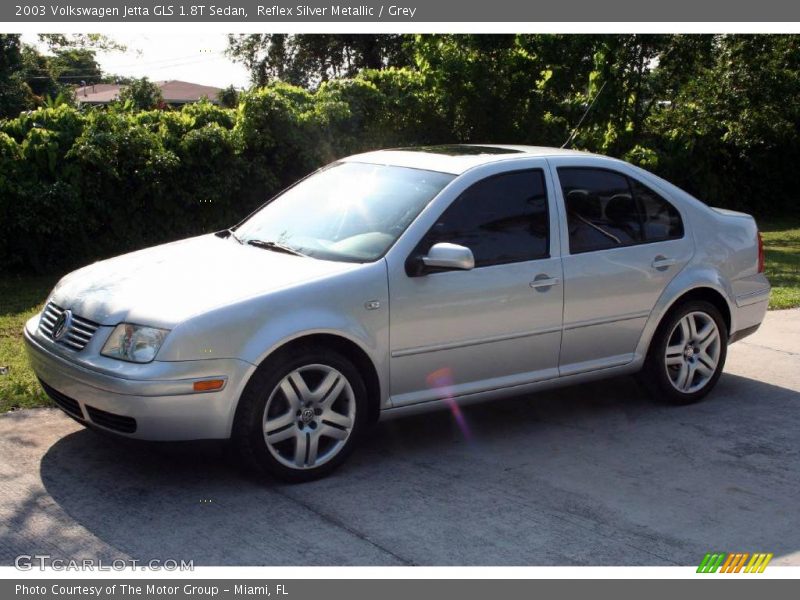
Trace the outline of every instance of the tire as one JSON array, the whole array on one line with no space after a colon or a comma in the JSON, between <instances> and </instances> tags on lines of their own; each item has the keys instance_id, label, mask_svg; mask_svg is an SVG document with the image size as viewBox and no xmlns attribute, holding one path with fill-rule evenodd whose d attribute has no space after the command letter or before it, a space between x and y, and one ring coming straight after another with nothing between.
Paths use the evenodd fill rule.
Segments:
<instances>
[{"instance_id":1,"label":"tire","mask_svg":"<svg viewBox=\"0 0 800 600\"><path fill-rule=\"evenodd\" d=\"M728 334L725 322L720 312L713 304L703 301L687 301L673 308L661 322L651 342L642 372L639 379L657 400L676 405L685 405L697 402L703 398L714 388L723 370L727 354Z\"/></svg>"},{"instance_id":2,"label":"tire","mask_svg":"<svg viewBox=\"0 0 800 600\"><path fill-rule=\"evenodd\" d=\"M280 352L260 365L249 381L240 399L233 425L232 440L242 461L251 469L292 483L310 481L326 476L343 463L355 447L367 421L367 395L362 376L349 360L335 351L320 347L299 345Z\"/></svg>"}]
</instances>

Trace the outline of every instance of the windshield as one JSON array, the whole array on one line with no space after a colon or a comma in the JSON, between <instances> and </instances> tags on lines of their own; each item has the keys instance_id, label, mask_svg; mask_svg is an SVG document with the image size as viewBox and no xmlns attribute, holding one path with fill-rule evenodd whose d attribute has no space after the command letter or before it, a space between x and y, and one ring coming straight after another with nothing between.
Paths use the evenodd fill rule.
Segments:
<instances>
[{"instance_id":1,"label":"windshield","mask_svg":"<svg viewBox=\"0 0 800 600\"><path fill-rule=\"evenodd\" d=\"M323 259L356 262L373 261L383 256L427 204L453 179L454 175L410 168L360 163L337 163L310 176L274 199L237 228L235 234L240 241L268 249L279 247L305 255Z\"/></svg>"}]
</instances>

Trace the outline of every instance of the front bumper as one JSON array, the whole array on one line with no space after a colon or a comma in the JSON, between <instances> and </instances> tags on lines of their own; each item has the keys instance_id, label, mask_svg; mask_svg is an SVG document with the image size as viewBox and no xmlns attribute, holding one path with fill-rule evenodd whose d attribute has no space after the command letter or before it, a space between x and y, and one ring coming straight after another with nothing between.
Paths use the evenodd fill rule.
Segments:
<instances>
[{"instance_id":1,"label":"front bumper","mask_svg":"<svg viewBox=\"0 0 800 600\"><path fill-rule=\"evenodd\" d=\"M153 363L159 378L149 379L131 379L119 374L106 374L82 365L49 349L46 341L40 340L36 332L38 321L35 316L25 327L24 339L31 366L48 394L66 413L80 421L126 437L146 440L169 441L229 438L233 419L239 396L255 367L249 363L235 359L215 359ZM198 393L192 391L192 382L207 378L226 378L225 386L219 391Z\"/></svg>"}]
</instances>

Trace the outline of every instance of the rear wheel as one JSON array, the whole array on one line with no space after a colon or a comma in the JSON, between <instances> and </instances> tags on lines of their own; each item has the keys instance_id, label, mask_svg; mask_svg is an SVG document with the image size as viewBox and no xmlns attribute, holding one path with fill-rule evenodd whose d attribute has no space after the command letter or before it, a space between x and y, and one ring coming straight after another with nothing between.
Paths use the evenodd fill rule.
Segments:
<instances>
[{"instance_id":1,"label":"rear wheel","mask_svg":"<svg viewBox=\"0 0 800 600\"><path fill-rule=\"evenodd\" d=\"M642 380L654 396L674 404L689 404L700 400L711 391L721 375L727 355L727 331L723 317L713 304L703 301L690 301L675 307L661 323L652 341L641 377Z\"/></svg>"},{"instance_id":2,"label":"rear wheel","mask_svg":"<svg viewBox=\"0 0 800 600\"><path fill-rule=\"evenodd\" d=\"M267 361L257 370L242 396L234 425L233 437L242 457L250 466L288 481L306 481L325 476L342 463L352 450L362 429L366 414L366 392L361 376L349 360L333 351L303 346L291 349Z\"/></svg>"}]
</instances>

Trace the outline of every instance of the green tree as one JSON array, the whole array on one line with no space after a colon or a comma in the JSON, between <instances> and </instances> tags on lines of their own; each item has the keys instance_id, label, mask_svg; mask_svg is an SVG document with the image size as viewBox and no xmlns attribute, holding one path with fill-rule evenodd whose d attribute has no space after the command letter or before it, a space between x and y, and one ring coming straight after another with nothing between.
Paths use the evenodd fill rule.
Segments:
<instances>
[{"instance_id":1,"label":"green tree","mask_svg":"<svg viewBox=\"0 0 800 600\"><path fill-rule=\"evenodd\" d=\"M22 72L23 59L22 54L22 45L19 34L0 34L0 119L14 117L24 110L33 106L34 102L32 91L25 81Z\"/></svg>"},{"instance_id":2,"label":"green tree","mask_svg":"<svg viewBox=\"0 0 800 600\"><path fill-rule=\"evenodd\" d=\"M133 108L141 110L150 110L158 107L163 106L163 96L161 91L157 84L145 77L140 79L135 79L121 89L119 96L120 100L123 104L130 102L130 104Z\"/></svg>"},{"instance_id":3,"label":"green tree","mask_svg":"<svg viewBox=\"0 0 800 600\"><path fill-rule=\"evenodd\" d=\"M232 85L223 89L218 93L218 97L217 99L222 106L228 108L235 108L239 102L239 91Z\"/></svg>"},{"instance_id":4,"label":"green tree","mask_svg":"<svg viewBox=\"0 0 800 600\"><path fill-rule=\"evenodd\" d=\"M253 85L262 86L271 81L279 80L305 87L315 87L328 79L353 76L362 69L375 69L408 66L412 59L406 43L409 37L397 34L239 34L229 36L227 53L232 59L245 65L250 72Z\"/></svg>"},{"instance_id":5,"label":"green tree","mask_svg":"<svg viewBox=\"0 0 800 600\"><path fill-rule=\"evenodd\" d=\"M58 81L65 84L74 85L94 84L103 81L103 74L99 65L96 60L95 50L77 48L55 50L50 62L50 70Z\"/></svg>"},{"instance_id":6,"label":"green tree","mask_svg":"<svg viewBox=\"0 0 800 600\"><path fill-rule=\"evenodd\" d=\"M649 125L652 144L661 158L660 172L699 197L717 205L774 214L795 208L796 202L794 166L800 158L800 40L794 35L723 35L714 37L710 59L683 80L667 105L652 117Z\"/></svg>"},{"instance_id":7,"label":"green tree","mask_svg":"<svg viewBox=\"0 0 800 600\"><path fill-rule=\"evenodd\" d=\"M44 97L55 97L62 91L63 85L58 81L56 76L51 69L50 61L50 57L39 52L35 47L28 45L23 45L22 52L22 63L20 71L20 75L27 83L36 98L36 103L40 105Z\"/></svg>"},{"instance_id":8,"label":"green tree","mask_svg":"<svg viewBox=\"0 0 800 600\"><path fill-rule=\"evenodd\" d=\"M83 34L60 34L38 34L38 38L42 43L46 44L51 51L55 52L59 50L70 49L90 49L111 52L123 52L128 50L127 46L116 41L109 36L102 34L95 33Z\"/></svg>"},{"instance_id":9,"label":"green tree","mask_svg":"<svg viewBox=\"0 0 800 600\"><path fill-rule=\"evenodd\" d=\"M103 36L50 34L38 36L48 45L50 53L41 53L37 47L22 43L18 34L0 34L0 116L14 116L22 110L42 105L46 102L70 102L74 86L83 83L96 83L103 80L103 75L95 57L95 48L114 49L114 43Z\"/></svg>"}]
</instances>

